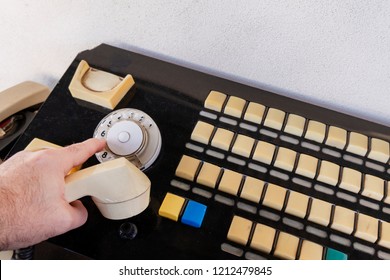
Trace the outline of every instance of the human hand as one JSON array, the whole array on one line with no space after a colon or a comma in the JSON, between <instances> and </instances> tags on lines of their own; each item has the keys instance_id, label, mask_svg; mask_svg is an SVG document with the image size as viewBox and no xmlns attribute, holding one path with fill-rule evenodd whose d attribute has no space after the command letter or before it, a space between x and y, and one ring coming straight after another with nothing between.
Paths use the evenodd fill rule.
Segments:
<instances>
[{"instance_id":1,"label":"human hand","mask_svg":"<svg viewBox=\"0 0 390 280\"><path fill-rule=\"evenodd\" d=\"M64 178L72 168L83 163L95 153L103 149L106 141L96 139L89 139L83 142L57 149L47 149L34 152L22 151L16 154L0 165L0 251L5 250L21 248L36 244L49 238L66 232L82 225L86 222L88 213L80 201L75 201L69 204L64 197L65 182Z\"/></svg>"}]
</instances>

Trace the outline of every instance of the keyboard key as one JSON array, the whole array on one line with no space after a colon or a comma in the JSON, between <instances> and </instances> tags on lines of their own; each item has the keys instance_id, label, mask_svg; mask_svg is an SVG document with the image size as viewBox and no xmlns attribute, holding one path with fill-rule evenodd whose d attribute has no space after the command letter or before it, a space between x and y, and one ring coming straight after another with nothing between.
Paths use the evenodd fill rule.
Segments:
<instances>
[{"instance_id":1,"label":"keyboard key","mask_svg":"<svg viewBox=\"0 0 390 280\"><path fill-rule=\"evenodd\" d=\"M239 133L232 148L232 152L241 156L249 158L250 155L255 141L253 138L240 134Z\"/></svg>"},{"instance_id":2,"label":"keyboard key","mask_svg":"<svg viewBox=\"0 0 390 280\"><path fill-rule=\"evenodd\" d=\"M181 221L183 224L189 225L196 228L200 228L204 218L206 211L207 207L204 205L200 203L190 200L187 204L185 208L184 212L182 216Z\"/></svg>"},{"instance_id":3,"label":"keyboard key","mask_svg":"<svg viewBox=\"0 0 390 280\"><path fill-rule=\"evenodd\" d=\"M262 204L269 207L280 211L283 207L286 193L288 191L284 188L273 184L268 184L264 198Z\"/></svg>"},{"instance_id":4,"label":"keyboard key","mask_svg":"<svg viewBox=\"0 0 390 280\"><path fill-rule=\"evenodd\" d=\"M275 149L275 145L271 144L267 142L262 141L258 141L253 155L253 159L255 160L269 165L272 161Z\"/></svg>"},{"instance_id":5,"label":"keyboard key","mask_svg":"<svg viewBox=\"0 0 390 280\"><path fill-rule=\"evenodd\" d=\"M306 120L306 119L298 115L292 114L291 113L288 117L286 125L284 129L284 131L291 134L296 136L301 137L303 133Z\"/></svg>"},{"instance_id":6,"label":"keyboard key","mask_svg":"<svg viewBox=\"0 0 390 280\"><path fill-rule=\"evenodd\" d=\"M303 136L307 139L315 141L319 143L322 143L325 137L326 125L322 123L312 120L310 120L308 124L307 130L305 136Z\"/></svg>"},{"instance_id":7,"label":"keyboard key","mask_svg":"<svg viewBox=\"0 0 390 280\"><path fill-rule=\"evenodd\" d=\"M174 221L178 221L180 213L185 201L185 199L177 195L171 193L167 193L159 209L159 215L166 218L170 219Z\"/></svg>"},{"instance_id":8,"label":"keyboard key","mask_svg":"<svg viewBox=\"0 0 390 280\"><path fill-rule=\"evenodd\" d=\"M356 170L350 168L344 167L342 172L342 176L341 181L339 187L354 193L359 193L361 189L361 187L362 173Z\"/></svg>"},{"instance_id":9,"label":"keyboard key","mask_svg":"<svg viewBox=\"0 0 390 280\"><path fill-rule=\"evenodd\" d=\"M367 197L369 197L379 201L384 197L384 193L385 181L382 179L378 177L372 175L366 174L365 176L363 189L362 194L363 195Z\"/></svg>"},{"instance_id":10,"label":"keyboard key","mask_svg":"<svg viewBox=\"0 0 390 280\"><path fill-rule=\"evenodd\" d=\"M347 135L347 131L344 129L338 127L332 126L330 126L329 129L327 139L325 143L327 145L338 148L339 149L344 149L345 145L346 145Z\"/></svg>"},{"instance_id":11,"label":"keyboard key","mask_svg":"<svg viewBox=\"0 0 390 280\"><path fill-rule=\"evenodd\" d=\"M234 216L231 223L227 236L227 239L234 242L244 246L247 244L252 225L252 221L246 219L239 216Z\"/></svg>"},{"instance_id":12,"label":"keyboard key","mask_svg":"<svg viewBox=\"0 0 390 280\"><path fill-rule=\"evenodd\" d=\"M273 245L276 231L275 229L265 225L257 223L255 229L250 245L251 248L255 249L268 254L271 252Z\"/></svg>"},{"instance_id":13,"label":"keyboard key","mask_svg":"<svg viewBox=\"0 0 390 280\"><path fill-rule=\"evenodd\" d=\"M246 102L244 99L234 96L230 96L226 105L224 111L225 114L233 116L239 118L241 117L242 113L244 107Z\"/></svg>"},{"instance_id":14,"label":"keyboard key","mask_svg":"<svg viewBox=\"0 0 390 280\"><path fill-rule=\"evenodd\" d=\"M244 115L244 119L251 122L258 124L260 124L263 118L265 107L264 105L252 102L250 102L248 106Z\"/></svg>"},{"instance_id":15,"label":"keyboard key","mask_svg":"<svg viewBox=\"0 0 390 280\"><path fill-rule=\"evenodd\" d=\"M183 155L176 170L175 174L176 176L190 181L194 181L194 178L200 164L200 160L187 156L188 155Z\"/></svg>"},{"instance_id":16,"label":"keyboard key","mask_svg":"<svg viewBox=\"0 0 390 280\"><path fill-rule=\"evenodd\" d=\"M233 195L237 195L242 179L243 175L239 173L231 170L225 169L224 171L218 188L219 190Z\"/></svg>"},{"instance_id":17,"label":"keyboard key","mask_svg":"<svg viewBox=\"0 0 390 280\"><path fill-rule=\"evenodd\" d=\"M347 234L351 234L353 232L355 219L355 212L347 208L337 205L336 204L333 220L333 224L332 222L331 228Z\"/></svg>"},{"instance_id":18,"label":"keyboard key","mask_svg":"<svg viewBox=\"0 0 390 280\"><path fill-rule=\"evenodd\" d=\"M256 203L259 203L263 190L264 186L264 181L251 177L247 176L245 179L242 190L240 196L241 197L250 201L252 201Z\"/></svg>"},{"instance_id":19,"label":"keyboard key","mask_svg":"<svg viewBox=\"0 0 390 280\"><path fill-rule=\"evenodd\" d=\"M211 135L214 129L214 126L205 122L199 121L198 121L191 135L191 139L200 143L202 143L206 145L209 143Z\"/></svg>"},{"instance_id":20,"label":"keyboard key","mask_svg":"<svg viewBox=\"0 0 390 280\"><path fill-rule=\"evenodd\" d=\"M313 179L315 176L317 171L318 159L312 156L304 154L300 154L298 163L297 168L295 172L300 175Z\"/></svg>"},{"instance_id":21,"label":"keyboard key","mask_svg":"<svg viewBox=\"0 0 390 280\"><path fill-rule=\"evenodd\" d=\"M321 162L319 174L317 180L330 185L335 186L337 185L339 176L340 166L334 163L327 161L324 160Z\"/></svg>"},{"instance_id":22,"label":"keyboard key","mask_svg":"<svg viewBox=\"0 0 390 280\"><path fill-rule=\"evenodd\" d=\"M307 195L299 193L294 191L290 191L288 200L285 212L295 216L303 219L306 215L309 198Z\"/></svg>"},{"instance_id":23,"label":"keyboard key","mask_svg":"<svg viewBox=\"0 0 390 280\"><path fill-rule=\"evenodd\" d=\"M205 101L204 107L221 113L223 105L227 96L227 95L217 91L211 91Z\"/></svg>"},{"instance_id":24,"label":"keyboard key","mask_svg":"<svg viewBox=\"0 0 390 280\"><path fill-rule=\"evenodd\" d=\"M380 239L378 242L379 245L386 248L390 249L390 223L385 221L381 221L381 226Z\"/></svg>"},{"instance_id":25,"label":"keyboard key","mask_svg":"<svg viewBox=\"0 0 390 280\"><path fill-rule=\"evenodd\" d=\"M356 233L355 231L355 236L364 240L374 243L378 238L378 219L372 217L361 213L358 213L357 226Z\"/></svg>"},{"instance_id":26,"label":"keyboard key","mask_svg":"<svg viewBox=\"0 0 390 280\"><path fill-rule=\"evenodd\" d=\"M349 136L349 142L346 149L348 152L362 156L365 156L367 152L368 148L368 137L362 134L354 132L351 132Z\"/></svg>"},{"instance_id":27,"label":"keyboard key","mask_svg":"<svg viewBox=\"0 0 390 280\"><path fill-rule=\"evenodd\" d=\"M303 240L302 243L299 259L302 260L322 260L323 252L323 246L320 245L316 243L312 242L308 240Z\"/></svg>"},{"instance_id":28,"label":"keyboard key","mask_svg":"<svg viewBox=\"0 0 390 280\"><path fill-rule=\"evenodd\" d=\"M197 177L196 182L200 184L208 187L215 188L216 183L220 173L221 169L220 167L210 163L204 162Z\"/></svg>"},{"instance_id":29,"label":"keyboard key","mask_svg":"<svg viewBox=\"0 0 390 280\"><path fill-rule=\"evenodd\" d=\"M293 170L297 153L295 151L282 147L281 146L278 150L275 162L274 161L274 166L291 172Z\"/></svg>"},{"instance_id":30,"label":"keyboard key","mask_svg":"<svg viewBox=\"0 0 390 280\"><path fill-rule=\"evenodd\" d=\"M326 256L325 259L328 260L347 260L348 258L348 256L344 253L337 250L331 248L327 248Z\"/></svg>"},{"instance_id":31,"label":"keyboard key","mask_svg":"<svg viewBox=\"0 0 390 280\"><path fill-rule=\"evenodd\" d=\"M264 126L272 128L277 130L281 130L284 120L285 114L286 113L282 111L274 108L269 108L266 118L264 122Z\"/></svg>"},{"instance_id":32,"label":"keyboard key","mask_svg":"<svg viewBox=\"0 0 390 280\"><path fill-rule=\"evenodd\" d=\"M274 255L282 259L294 260L296 257L299 242L299 238L288 233L284 232L280 232L276 245Z\"/></svg>"},{"instance_id":33,"label":"keyboard key","mask_svg":"<svg viewBox=\"0 0 390 280\"><path fill-rule=\"evenodd\" d=\"M387 163L389 159L390 155L390 149L389 142L379 139L375 138L371 138L371 148L369 153L368 154L368 158L379 161L383 163Z\"/></svg>"},{"instance_id":34,"label":"keyboard key","mask_svg":"<svg viewBox=\"0 0 390 280\"><path fill-rule=\"evenodd\" d=\"M314 198L313 197L310 212L308 218L309 221L319 224L319 225L328 226L329 222L330 222L332 205L329 203L325 201Z\"/></svg>"},{"instance_id":35,"label":"keyboard key","mask_svg":"<svg viewBox=\"0 0 390 280\"><path fill-rule=\"evenodd\" d=\"M226 129L220 128L218 128L211 142L211 146L227 151L229 150L230 145L234 135L235 134L231 131Z\"/></svg>"}]
</instances>

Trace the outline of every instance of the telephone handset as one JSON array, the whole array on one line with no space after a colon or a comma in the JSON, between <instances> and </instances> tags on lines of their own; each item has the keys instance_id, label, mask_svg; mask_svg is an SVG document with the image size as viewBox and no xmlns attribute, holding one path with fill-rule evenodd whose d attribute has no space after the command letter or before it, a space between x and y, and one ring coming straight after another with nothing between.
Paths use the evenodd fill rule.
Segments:
<instances>
[{"instance_id":1,"label":"telephone handset","mask_svg":"<svg viewBox=\"0 0 390 280\"><path fill-rule=\"evenodd\" d=\"M151 183L147 176L125 158L122 157L95 165L70 174L65 177L65 197L69 203L85 196L90 196L104 217L115 220L124 219L137 215L145 210L149 204ZM35 138L24 150L35 151L47 148L58 148L58 146L46 141Z\"/></svg>"},{"instance_id":2,"label":"telephone handset","mask_svg":"<svg viewBox=\"0 0 390 280\"><path fill-rule=\"evenodd\" d=\"M37 109L37 106L44 102L49 95L50 91L46 86L30 81L25 81L1 92L0 93L0 152L4 149L20 135L27 127L35 115L34 111Z\"/></svg>"}]
</instances>

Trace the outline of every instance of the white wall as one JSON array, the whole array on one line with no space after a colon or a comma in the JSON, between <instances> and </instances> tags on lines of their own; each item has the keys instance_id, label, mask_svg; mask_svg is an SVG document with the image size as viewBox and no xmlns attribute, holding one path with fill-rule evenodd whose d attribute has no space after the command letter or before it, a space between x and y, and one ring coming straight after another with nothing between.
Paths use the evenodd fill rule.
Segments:
<instances>
[{"instance_id":1,"label":"white wall","mask_svg":"<svg viewBox=\"0 0 390 280\"><path fill-rule=\"evenodd\" d=\"M237 1L216 0L170 1L104 1L44 0L28 1L0 0L0 91L24 80L31 80L45 84L52 88L62 75L79 51L95 47L103 42L166 60L317 104L385 124L390 126L390 1L337 0L321 1L275 1L271 0Z\"/></svg>"}]
</instances>

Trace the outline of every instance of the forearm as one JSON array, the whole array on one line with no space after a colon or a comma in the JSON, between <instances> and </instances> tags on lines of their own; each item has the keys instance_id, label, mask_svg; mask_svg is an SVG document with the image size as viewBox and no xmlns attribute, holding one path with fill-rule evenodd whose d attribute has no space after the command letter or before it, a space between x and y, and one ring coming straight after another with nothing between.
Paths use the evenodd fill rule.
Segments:
<instances>
[{"instance_id":1,"label":"forearm","mask_svg":"<svg viewBox=\"0 0 390 280\"><path fill-rule=\"evenodd\" d=\"M0 180L0 251L9 249L10 244L9 243L10 234L12 225L11 221L14 219L11 217L12 213L15 213L15 196L11 190L7 189L2 186L2 182Z\"/></svg>"}]
</instances>

